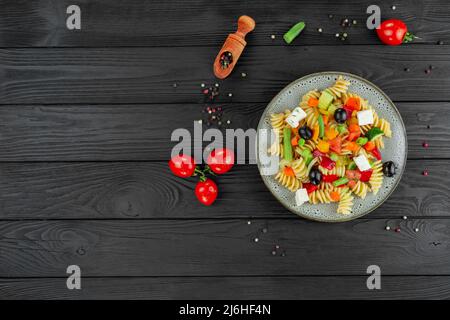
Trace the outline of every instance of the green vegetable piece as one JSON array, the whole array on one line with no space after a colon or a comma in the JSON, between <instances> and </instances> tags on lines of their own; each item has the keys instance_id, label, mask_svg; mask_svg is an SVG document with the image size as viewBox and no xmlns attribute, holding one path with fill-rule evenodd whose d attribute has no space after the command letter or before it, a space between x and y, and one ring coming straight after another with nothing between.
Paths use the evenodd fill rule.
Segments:
<instances>
[{"instance_id":1,"label":"green vegetable piece","mask_svg":"<svg viewBox=\"0 0 450 320\"><path fill-rule=\"evenodd\" d=\"M333 104L331 104L328 108L328 114L334 114L335 112L338 108L338 107Z\"/></svg>"},{"instance_id":2,"label":"green vegetable piece","mask_svg":"<svg viewBox=\"0 0 450 320\"><path fill-rule=\"evenodd\" d=\"M357 139L356 142L358 145L363 146L368 142L368 138L364 137L361 137Z\"/></svg>"},{"instance_id":3,"label":"green vegetable piece","mask_svg":"<svg viewBox=\"0 0 450 320\"><path fill-rule=\"evenodd\" d=\"M336 162L339 160L339 156L335 153L330 153L329 158L330 156L330 159Z\"/></svg>"},{"instance_id":4,"label":"green vegetable piece","mask_svg":"<svg viewBox=\"0 0 450 320\"><path fill-rule=\"evenodd\" d=\"M299 22L290 28L283 36L283 38L287 44L290 44L302 31L305 27L305 22L301 21L302 22Z\"/></svg>"},{"instance_id":5,"label":"green vegetable piece","mask_svg":"<svg viewBox=\"0 0 450 320\"><path fill-rule=\"evenodd\" d=\"M319 132L319 137L322 138L323 138L325 132L325 128L323 120L323 118L320 114L318 118Z\"/></svg>"},{"instance_id":6,"label":"green vegetable piece","mask_svg":"<svg viewBox=\"0 0 450 320\"><path fill-rule=\"evenodd\" d=\"M298 143L299 146L303 146L305 143L306 142L305 139L301 138L300 139Z\"/></svg>"},{"instance_id":7,"label":"green vegetable piece","mask_svg":"<svg viewBox=\"0 0 450 320\"><path fill-rule=\"evenodd\" d=\"M345 177L342 177L337 180L336 179L333 183L333 186L337 187L347 183L349 182L349 179Z\"/></svg>"},{"instance_id":8,"label":"green vegetable piece","mask_svg":"<svg viewBox=\"0 0 450 320\"><path fill-rule=\"evenodd\" d=\"M356 163L353 161L348 165L347 169L348 167L348 170L355 170L357 167Z\"/></svg>"},{"instance_id":9,"label":"green vegetable piece","mask_svg":"<svg viewBox=\"0 0 450 320\"><path fill-rule=\"evenodd\" d=\"M304 160L305 160L306 164L306 165L310 165L309 164L313 159L314 158L311 151L308 149L304 149L303 151L302 149L301 155Z\"/></svg>"},{"instance_id":10,"label":"green vegetable piece","mask_svg":"<svg viewBox=\"0 0 450 320\"><path fill-rule=\"evenodd\" d=\"M291 142L291 128L289 127L285 127L283 130L283 138L284 154L284 158L288 161L292 161L293 159L293 152Z\"/></svg>"},{"instance_id":11,"label":"green vegetable piece","mask_svg":"<svg viewBox=\"0 0 450 320\"><path fill-rule=\"evenodd\" d=\"M340 134L347 132L347 128L345 124L340 124L337 126L337 130L339 133Z\"/></svg>"},{"instance_id":12,"label":"green vegetable piece","mask_svg":"<svg viewBox=\"0 0 450 320\"><path fill-rule=\"evenodd\" d=\"M334 97L328 90L324 90L319 98L319 100L318 107L321 109L327 110L334 98Z\"/></svg>"},{"instance_id":13,"label":"green vegetable piece","mask_svg":"<svg viewBox=\"0 0 450 320\"><path fill-rule=\"evenodd\" d=\"M373 127L366 133L366 137L367 137L369 141L372 141L381 136L384 135L384 131L377 127Z\"/></svg>"}]
</instances>

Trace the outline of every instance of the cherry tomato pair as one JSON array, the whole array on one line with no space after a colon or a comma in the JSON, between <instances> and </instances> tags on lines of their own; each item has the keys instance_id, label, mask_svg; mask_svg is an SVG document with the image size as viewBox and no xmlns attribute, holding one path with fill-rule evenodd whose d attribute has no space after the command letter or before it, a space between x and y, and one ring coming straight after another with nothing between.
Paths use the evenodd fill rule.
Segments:
<instances>
[{"instance_id":1,"label":"cherry tomato pair","mask_svg":"<svg viewBox=\"0 0 450 320\"><path fill-rule=\"evenodd\" d=\"M229 171L233 167L235 158L234 159L234 154L231 150L224 148L219 149L214 149L207 158L207 165L202 171L196 166L195 161L190 155L175 155L169 162L169 168L178 177L186 178L199 173L200 179L195 188L195 194L198 200L203 204L209 206L216 200L218 192L218 187L214 181L206 177L206 173L210 173L223 174Z\"/></svg>"}]
</instances>

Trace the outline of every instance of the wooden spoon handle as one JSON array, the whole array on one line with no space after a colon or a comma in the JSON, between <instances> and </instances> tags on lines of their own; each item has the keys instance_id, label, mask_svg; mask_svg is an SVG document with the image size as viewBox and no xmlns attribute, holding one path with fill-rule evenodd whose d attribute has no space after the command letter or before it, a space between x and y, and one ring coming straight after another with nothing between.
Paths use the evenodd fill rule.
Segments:
<instances>
[{"instance_id":1,"label":"wooden spoon handle","mask_svg":"<svg viewBox=\"0 0 450 320\"><path fill-rule=\"evenodd\" d=\"M238 28L235 34L243 39L245 39L246 34L254 30L255 26L255 22L251 17L244 15L245 16L241 16L238 20Z\"/></svg>"}]
</instances>

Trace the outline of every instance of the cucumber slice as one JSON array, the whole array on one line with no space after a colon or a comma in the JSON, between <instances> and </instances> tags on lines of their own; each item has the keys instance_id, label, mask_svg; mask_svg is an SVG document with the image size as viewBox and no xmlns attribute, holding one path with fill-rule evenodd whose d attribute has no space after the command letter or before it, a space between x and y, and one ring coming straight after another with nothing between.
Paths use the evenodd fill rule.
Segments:
<instances>
[{"instance_id":1,"label":"cucumber slice","mask_svg":"<svg viewBox=\"0 0 450 320\"><path fill-rule=\"evenodd\" d=\"M366 134L366 137L370 140L368 141L372 141L381 136L384 135L384 131L377 127L373 127L375 128L371 128Z\"/></svg>"},{"instance_id":2,"label":"cucumber slice","mask_svg":"<svg viewBox=\"0 0 450 320\"><path fill-rule=\"evenodd\" d=\"M331 93L326 90L324 90L319 98L319 102L318 106L320 109L324 109L327 110L334 98L334 97Z\"/></svg>"}]
</instances>

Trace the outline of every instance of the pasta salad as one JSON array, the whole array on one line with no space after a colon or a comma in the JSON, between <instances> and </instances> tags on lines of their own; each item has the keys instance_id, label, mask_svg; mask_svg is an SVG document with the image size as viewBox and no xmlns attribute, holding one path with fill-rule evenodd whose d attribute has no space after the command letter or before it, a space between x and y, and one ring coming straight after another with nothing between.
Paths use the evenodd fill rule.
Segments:
<instances>
[{"instance_id":1,"label":"pasta salad","mask_svg":"<svg viewBox=\"0 0 450 320\"><path fill-rule=\"evenodd\" d=\"M313 204L330 203L337 203L337 213L346 215L352 212L354 197L364 198L371 192L377 194L382 185L384 176L391 177L395 174L395 165L391 160L383 163L380 150L384 148L384 139L392 137L391 124L385 119L381 118L366 99L348 91L350 82L340 76L332 86L321 91L313 90L306 93L301 99L298 106L292 110L288 109L283 112L270 114L270 122L275 134L275 140L268 150L270 155L279 157L279 169L274 178L279 184L295 193L296 204L301 205L306 202Z\"/></svg>"}]
</instances>

